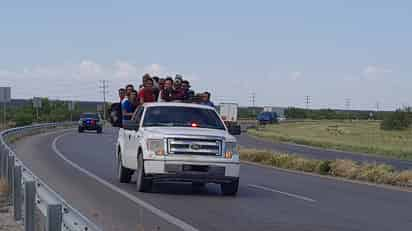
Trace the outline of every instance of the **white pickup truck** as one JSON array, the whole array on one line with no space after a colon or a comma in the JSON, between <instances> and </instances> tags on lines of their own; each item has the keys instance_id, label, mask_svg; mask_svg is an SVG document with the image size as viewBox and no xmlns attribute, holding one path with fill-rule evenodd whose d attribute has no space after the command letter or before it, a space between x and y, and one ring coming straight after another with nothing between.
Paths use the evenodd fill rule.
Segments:
<instances>
[{"instance_id":1,"label":"white pickup truck","mask_svg":"<svg viewBox=\"0 0 412 231\"><path fill-rule=\"evenodd\" d=\"M136 110L131 120L123 121L123 127L119 131L116 152L116 161L119 182L129 183L133 174L136 172L137 191L146 192L151 190L153 182L168 182L172 181L185 182L191 182L196 187L211 183L220 184L222 193L226 195L236 195L238 190L240 166L236 140L232 135L214 108L197 104L181 103L151 103L145 104Z\"/></svg>"}]
</instances>

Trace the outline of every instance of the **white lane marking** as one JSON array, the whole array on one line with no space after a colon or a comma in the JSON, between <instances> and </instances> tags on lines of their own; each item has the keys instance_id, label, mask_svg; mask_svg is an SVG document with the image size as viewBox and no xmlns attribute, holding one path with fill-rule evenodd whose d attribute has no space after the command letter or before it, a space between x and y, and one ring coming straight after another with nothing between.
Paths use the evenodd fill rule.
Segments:
<instances>
[{"instance_id":1,"label":"white lane marking","mask_svg":"<svg viewBox=\"0 0 412 231\"><path fill-rule=\"evenodd\" d=\"M159 209L148 203L125 191L105 180L86 170L70 160L65 157L58 149L56 144L59 139L64 136L71 133L67 133L59 136L54 139L52 144L52 148L55 153L66 162L79 171L83 173L109 188L114 191L122 195L135 203L140 206L146 209L170 223L185 231L199 231L199 230L179 219L171 215L164 211Z\"/></svg>"},{"instance_id":2,"label":"white lane marking","mask_svg":"<svg viewBox=\"0 0 412 231\"><path fill-rule=\"evenodd\" d=\"M249 187L266 191L277 193L291 197L298 199L299 199L310 202L315 202L317 201L308 197L302 196L296 194L285 192L284 192L274 189L263 186L251 184L249 184L248 187Z\"/></svg>"}]
</instances>

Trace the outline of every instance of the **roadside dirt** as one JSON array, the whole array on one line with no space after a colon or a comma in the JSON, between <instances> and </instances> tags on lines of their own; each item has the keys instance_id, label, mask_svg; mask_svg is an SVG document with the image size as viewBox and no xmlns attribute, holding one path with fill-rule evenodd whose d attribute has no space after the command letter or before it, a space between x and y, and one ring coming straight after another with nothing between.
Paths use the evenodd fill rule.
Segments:
<instances>
[{"instance_id":1,"label":"roadside dirt","mask_svg":"<svg viewBox=\"0 0 412 231\"><path fill-rule=\"evenodd\" d=\"M0 231L23 231L23 226L19 224L14 221L13 211L12 207L9 206L9 203L7 197L7 187L4 181L5 180L0 180Z\"/></svg>"}]
</instances>

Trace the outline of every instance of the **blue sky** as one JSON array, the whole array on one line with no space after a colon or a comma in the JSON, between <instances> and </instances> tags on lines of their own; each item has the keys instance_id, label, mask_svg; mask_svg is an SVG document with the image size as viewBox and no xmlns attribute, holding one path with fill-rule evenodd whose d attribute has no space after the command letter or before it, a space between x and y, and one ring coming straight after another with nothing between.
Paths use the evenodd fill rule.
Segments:
<instances>
[{"instance_id":1,"label":"blue sky","mask_svg":"<svg viewBox=\"0 0 412 231\"><path fill-rule=\"evenodd\" d=\"M82 100L94 100L102 98L97 88L99 79L109 79L112 100L117 88L129 82L137 84L144 71L162 75L180 73L190 79L196 90L208 90L213 93L215 101L235 101L243 105L248 105L251 92L256 92L257 105L304 106L304 97L309 94L312 98L311 108L323 107L344 108L345 98L351 98L351 107L357 109L372 109L378 101L382 110L411 104L412 52L412 2L408 1L240 1L177 1L10 1L0 3L0 85L12 85L14 97L48 96L54 98Z\"/></svg>"}]
</instances>

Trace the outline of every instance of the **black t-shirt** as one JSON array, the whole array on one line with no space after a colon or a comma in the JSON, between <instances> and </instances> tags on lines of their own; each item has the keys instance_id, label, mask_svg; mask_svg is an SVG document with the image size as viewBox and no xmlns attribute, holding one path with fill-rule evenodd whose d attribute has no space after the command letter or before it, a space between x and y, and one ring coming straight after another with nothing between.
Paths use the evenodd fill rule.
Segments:
<instances>
[{"instance_id":1,"label":"black t-shirt","mask_svg":"<svg viewBox=\"0 0 412 231\"><path fill-rule=\"evenodd\" d=\"M173 89L165 89L161 91L161 99L166 102L170 102L174 100L175 98L174 92Z\"/></svg>"}]
</instances>

